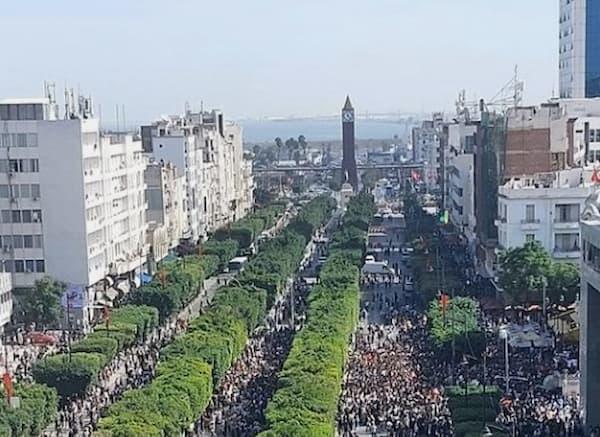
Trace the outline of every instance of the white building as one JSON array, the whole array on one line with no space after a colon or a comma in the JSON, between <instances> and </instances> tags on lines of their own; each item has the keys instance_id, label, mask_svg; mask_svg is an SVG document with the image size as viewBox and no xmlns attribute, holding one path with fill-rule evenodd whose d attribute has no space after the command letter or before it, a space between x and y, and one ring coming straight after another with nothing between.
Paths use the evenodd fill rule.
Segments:
<instances>
[{"instance_id":1,"label":"white building","mask_svg":"<svg viewBox=\"0 0 600 437\"><path fill-rule=\"evenodd\" d=\"M141 267L145 256L145 234L146 230L143 173L145 166L140 142L128 136L106 136L101 134L99 120L93 117L90 100L80 98L76 105L72 93L68 98L66 114L59 117L58 107L51 98L33 99L16 99L0 101L0 223L1 257L12 276L13 287L28 287L46 274L68 284L70 289L88 297L88 288L109 275L125 275Z\"/></svg>"},{"instance_id":2,"label":"white building","mask_svg":"<svg viewBox=\"0 0 600 437\"><path fill-rule=\"evenodd\" d=\"M500 249L519 247L530 241L539 241L542 245L557 261L577 261L580 256L581 243L579 217L586 199L595 188L591 180L592 170L577 168L548 174L541 174L519 180L513 179L498 189L498 218L496 222Z\"/></svg>"},{"instance_id":3,"label":"white building","mask_svg":"<svg viewBox=\"0 0 600 437\"><path fill-rule=\"evenodd\" d=\"M241 128L233 123L226 123L222 113L218 111L195 113L188 111L184 115L166 117L149 126L142 126L142 138L144 145L144 151L158 161L173 163L184 182L184 193L183 208L185 212L184 237L196 240L203 238L210 232L247 214L253 202L248 193L248 189L253 186L251 169L245 161L243 153Z\"/></svg>"},{"instance_id":4,"label":"white building","mask_svg":"<svg viewBox=\"0 0 600 437\"><path fill-rule=\"evenodd\" d=\"M184 185L183 175L178 175L177 170L173 164L161 162L150 162L146 168L144 177L146 185L146 197L147 205L146 218L148 225L148 240L150 247L151 260L156 263L166 257L171 249L178 244L183 234L185 214L183 207L184 193L183 189Z\"/></svg>"},{"instance_id":5,"label":"white building","mask_svg":"<svg viewBox=\"0 0 600 437\"><path fill-rule=\"evenodd\" d=\"M440 130L443 120L443 116L439 113L434 113L432 120L423 121L420 127L413 128L412 133L412 139L413 161L417 163L424 163L424 181L429 189L437 188L440 184L441 172L441 141Z\"/></svg>"},{"instance_id":6,"label":"white building","mask_svg":"<svg viewBox=\"0 0 600 437\"><path fill-rule=\"evenodd\" d=\"M600 3L596 0L560 0L559 23L559 66L560 98L581 98L600 97Z\"/></svg>"},{"instance_id":7,"label":"white building","mask_svg":"<svg viewBox=\"0 0 600 437\"><path fill-rule=\"evenodd\" d=\"M0 268L0 332L3 332L4 328L10 321L13 311L12 286L11 273L2 271L4 270Z\"/></svg>"}]
</instances>

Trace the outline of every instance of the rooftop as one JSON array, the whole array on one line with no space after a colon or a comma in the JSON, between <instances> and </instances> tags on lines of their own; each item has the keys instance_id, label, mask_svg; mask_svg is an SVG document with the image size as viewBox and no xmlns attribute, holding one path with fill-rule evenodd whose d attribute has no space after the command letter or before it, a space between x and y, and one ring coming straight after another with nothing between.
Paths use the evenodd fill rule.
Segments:
<instances>
[{"instance_id":1,"label":"rooftop","mask_svg":"<svg viewBox=\"0 0 600 437\"><path fill-rule=\"evenodd\" d=\"M42 97L38 97L36 98L14 98L0 99L0 105L7 104L15 105L18 104L49 104L50 102L48 98Z\"/></svg>"}]
</instances>

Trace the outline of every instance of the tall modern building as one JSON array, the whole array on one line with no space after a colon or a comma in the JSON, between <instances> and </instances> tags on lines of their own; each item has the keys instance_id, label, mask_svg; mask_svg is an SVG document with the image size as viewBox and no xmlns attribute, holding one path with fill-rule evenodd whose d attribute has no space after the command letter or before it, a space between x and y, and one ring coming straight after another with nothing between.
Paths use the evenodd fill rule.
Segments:
<instances>
[{"instance_id":1,"label":"tall modern building","mask_svg":"<svg viewBox=\"0 0 600 437\"><path fill-rule=\"evenodd\" d=\"M103 289L102 285L109 275L111 285L122 277L127 281L133 280L145 261L146 251L145 235L146 229L143 173L146 166L140 142L127 135L108 135L101 131L99 119L94 117L90 99L68 95L65 113L61 115L54 99L49 92L48 98L0 100L0 258L15 288L30 287L46 274L68 284L71 295L81 296L71 307L81 311L81 319L86 320L98 286Z\"/></svg>"},{"instance_id":2,"label":"tall modern building","mask_svg":"<svg viewBox=\"0 0 600 437\"><path fill-rule=\"evenodd\" d=\"M354 127L355 113L348 95L347 97L342 112L342 138L343 150L342 171L344 176L356 192L358 189L358 179L355 154L355 125Z\"/></svg>"},{"instance_id":3,"label":"tall modern building","mask_svg":"<svg viewBox=\"0 0 600 437\"><path fill-rule=\"evenodd\" d=\"M587 98L600 97L600 0L560 0L559 29L559 52L560 98Z\"/></svg>"}]
</instances>

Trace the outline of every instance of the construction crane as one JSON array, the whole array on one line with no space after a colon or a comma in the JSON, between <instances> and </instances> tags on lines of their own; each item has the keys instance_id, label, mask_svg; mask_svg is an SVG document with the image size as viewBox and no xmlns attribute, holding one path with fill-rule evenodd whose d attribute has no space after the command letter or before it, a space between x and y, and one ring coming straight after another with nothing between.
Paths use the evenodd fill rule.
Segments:
<instances>
[{"instance_id":1,"label":"construction crane","mask_svg":"<svg viewBox=\"0 0 600 437\"><path fill-rule=\"evenodd\" d=\"M466 90L461 90L455 103L457 117L468 121L474 116L480 116L482 112L487 112L494 111L503 112L512 107L516 107L520 105L522 101L524 88L524 82L518 79L518 66L515 66L513 77L490 99L481 99L478 101L467 101L466 94Z\"/></svg>"}]
</instances>

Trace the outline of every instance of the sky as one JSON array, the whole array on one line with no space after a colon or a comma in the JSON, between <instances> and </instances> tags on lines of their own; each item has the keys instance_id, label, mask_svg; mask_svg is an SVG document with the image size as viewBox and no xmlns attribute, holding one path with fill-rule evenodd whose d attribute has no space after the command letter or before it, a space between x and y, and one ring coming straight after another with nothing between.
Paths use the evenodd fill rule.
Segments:
<instances>
[{"instance_id":1,"label":"sky","mask_svg":"<svg viewBox=\"0 0 600 437\"><path fill-rule=\"evenodd\" d=\"M452 111L459 90L466 89L468 98L491 97L512 77L515 64L525 84L525 103L539 103L558 91L558 0L142 0L111 0L93 1L71 0L21 0L3 2L0 13L0 98L40 96L44 79L56 83L61 98L65 84L93 96L95 104L101 104L103 120L114 119L115 105L124 105L128 122L146 122L163 114L183 112L186 102L193 108L221 108L229 118L280 116L308 116L338 113L349 93L358 112L411 112Z\"/></svg>"}]
</instances>

